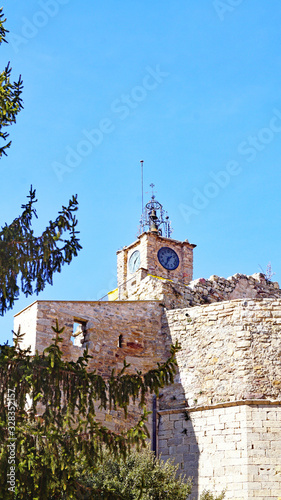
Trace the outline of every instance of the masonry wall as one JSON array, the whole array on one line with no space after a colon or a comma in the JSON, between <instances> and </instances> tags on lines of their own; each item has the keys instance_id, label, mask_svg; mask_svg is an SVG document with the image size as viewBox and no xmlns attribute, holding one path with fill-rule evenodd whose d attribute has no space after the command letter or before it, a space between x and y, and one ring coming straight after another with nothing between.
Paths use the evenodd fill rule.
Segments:
<instances>
[{"instance_id":1,"label":"masonry wall","mask_svg":"<svg viewBox=\"0 0 281 500\"><path fill-rule=\"evenodd\" d=\"M264 400L255 403L245 401L202 408L159 412L159 451L163 459L174 458L179 465L180 471L188 477L192 476L194 485L190 499L197 500L205 489L218 493L226 489L226 499L237 500L279 500L281 496L281 468L280 464L281 448L280 422L281 418L281 402L268 404Z\"/></svg>"},{"instance_id":2,"label":"masonry wall","mask_svg":"<svg viewBox=\"0 0 281 500\"><path fill-rule=\"evenodd\" d=\"M27 332L25 347L31 341L34 353L36 348L40 353L50 344L54 334L52 329L57 319L60 327L64 326L62 349L65 359L72 360L77 360L87 344L90 353L93 357L89 362L89 369L96 369L98 373L105 377L109 376L113 368L117 370L123 368L124 359L132 365L128 371L133 373L137 370L147 371L166 359L163 338L161 331L163 309L157 301L143 302L93 302L71 301L39 301L15 316L15 326L21 325L21 332ZM126 423L124 420L124 413L120 411L97 412L97 417L106 423L107 427L118 432L126 426L134 424L139 414L138 404L130 406L130 415ZM73 334L73 325L76 320L86 322L85 343L80 347L74 346L71 338ZM29 333L30 325L33 325L32 338ZM119 346L119 338L122 334L122 347Z\"/></svg>"},{"instance_id":3,"label":"masonry wall","mask_svg":"<svg viewBox=\"0 0 281 500\"><path fill-rule=\"evenodd\" d=\"M226 279L213 275L207 280L202 278L194 280L187 284L157 277L140 270L135 275L135 279L128 289L128 296L129 300L158 299L162 301L168 309L191 307L241 298L281 298L281 291L277 282L273 283L265 279L264 275L260 273L253 274L252 276L237 274Z\"/></svg>"},{"instance_id":4,"label":"masonry wall","mask_svg":"<svg viewBox=\"0 0 281 500\"><path fill-rule=\"evenodd\" d=\"M226 499L235 500L251 500L257 498L268 500L281 499L281 319L281 299L270 298L260 299L255 298L226 301L206 305L166 311L166 326L163 322L167 345L178 340L182 348L177 357L179 368L175 385L164 389L159 400L159 451L164 458L175 457L183 472L194 477L195 488L191 497L197 500L204 489L220 492L227 487Z\"/></svg>"},{"instance_id":5,"label":"masonry wall","mask_svg":"<svg viewBox=\"0 0 281 500\"><path fill-rule=\"evenodd\" d=\"M178 340L183 348L178 354L180 381L185 393L186 403L190 406L248 399L281 399L281 299L239 299L197 307L167 311L166 335L167 345ZM173 392L173 387L167 391Z\"/></svg>"}]
</instances>

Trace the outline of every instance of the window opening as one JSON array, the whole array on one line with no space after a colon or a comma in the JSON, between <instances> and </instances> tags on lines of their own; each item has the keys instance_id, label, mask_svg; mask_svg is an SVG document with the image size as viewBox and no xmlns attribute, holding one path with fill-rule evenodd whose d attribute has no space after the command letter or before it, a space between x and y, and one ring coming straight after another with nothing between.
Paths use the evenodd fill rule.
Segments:
<instances>
[{"instance_id":1,"label":"window opening","mask_svg":"<svg viewBox=\"0 0 281 500\"><path fill-rule=\"evenodd\" d=\"M123 335L121 335L123 334L119 335L118 343L118 347L121 348L123 347Z\"/></svg>"},{"instance_id":2,"label":"window opening","mask_svg":"<svg viewBox=\"0 0 281 500\"><path fill-rule=\"evenodd\" d=\"M73 346L78 347L82 347L85 341L86 329L86 322L84 321L74 320L73 327L73 334L72 332L71 340L73 344Z\"/></svg>"}]
</instances>

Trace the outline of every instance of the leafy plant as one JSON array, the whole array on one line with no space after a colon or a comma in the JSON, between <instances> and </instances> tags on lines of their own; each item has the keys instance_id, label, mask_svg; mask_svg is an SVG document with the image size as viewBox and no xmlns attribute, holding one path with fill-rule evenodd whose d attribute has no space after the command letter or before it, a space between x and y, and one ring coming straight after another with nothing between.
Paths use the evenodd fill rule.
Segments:
<instances>
[{"instance_id":1,"label":"leafy plant","mask_svg":"<svg viewBox=\"0 0 281 500\"><path fill-rule=\"evenodd\" d=\"M226 490L223 490L221 494L217 496L217 495L212 493L208 490L205 490L200 496L200 500L222 500L225 498L225 494Z\"/></svg>"},{"instance_id":2,"label":"leafy plant","mask_svg":"<svg viewBox=\"0 0 281 500\"><path fill-rule=\"evenodd\" d=\"M146 449L139 452L133 451L124 459L116 460L108 451L104 456L103 461L91 470L83 471L80 466L79 482L88 487L88 494L84 497L85 499L96 498L102 499L145 500L185 500L191 491L192 484L191 479L186 480L182 477L177 475L179 465L175 465L169 460L165 462L155 458L154 454ZM98 492L99 496L92 496L94 492Z\"/></svg>"}]
</instances>

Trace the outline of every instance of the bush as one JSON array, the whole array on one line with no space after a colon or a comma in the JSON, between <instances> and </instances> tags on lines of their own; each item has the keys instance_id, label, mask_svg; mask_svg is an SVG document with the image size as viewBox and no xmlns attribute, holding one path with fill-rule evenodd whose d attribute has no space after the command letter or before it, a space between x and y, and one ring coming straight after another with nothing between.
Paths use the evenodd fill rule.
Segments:
<instances>
[{"instance_id":1,"label":"bush","mask_svg":"<svg viewBox=\"0 0 281 500\"><path fill-rule=\"evenodd\" d=\"M177 476L178 465L174 465L171 461L163 461L155 458L153 453L147 450L143 450L139 452L133 452L128 455L126 459L115 460L109 453L105 453L103 461L92 472L79 470L78 478L78 482L88 489L88 496L82 497L85 499L93 499L152 500L185 500L191 491L192 484L191 480L181 476Z\"/></svg>"}]
</instances>

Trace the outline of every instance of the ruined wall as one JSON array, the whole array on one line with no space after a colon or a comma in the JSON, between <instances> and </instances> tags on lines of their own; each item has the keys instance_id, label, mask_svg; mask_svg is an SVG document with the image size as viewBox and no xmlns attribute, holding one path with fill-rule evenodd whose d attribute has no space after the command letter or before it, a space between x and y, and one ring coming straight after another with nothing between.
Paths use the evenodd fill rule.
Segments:
<instances>
[{"instance_id":1,"label":"ruined wall","mask_svg":"<svg viewBox=\"0 0 281 500\"><path fill-rule=\"evenodd\" d=\"M256 273L250 276L237 273L234 275L227 278L227 279L213 275L207 280L200 278L190 283L188 287L190 306L240 298L252 298L281 297L281 291L277 282L272 282L266 279L262 273Z\"/></svg>"},{"instance_id":2,"label":"ruined wall","mask_svg":"<svg viewBox=\"0 0 281 500\"><path fill-rule=\"evenodd\" d=\"M78 359L87 344L90 353L94 355L94 359L90 361L90 367L93 366L104 376L108 375L114 367L122 369L124 358L136 369L148 370L164 359L164 350L161 332L163 309L157 301L123 302L49 301L37 301L30 307L25 309L15 317L15 327L21 326L21 332L28 332L31 324L36 326L35 342L34 346L40 353L49 345L54 335L52 328L58 318L60 328L64 325L62 348L66 359ZM73 334L73 325L76 320L86 322L85 346L74 346L71 338ZM119 338L122 334L122 347L119 347ZM25 343L28 344L29 334Z\"/></svg>"},{"instance_id":3,"label":"ruined wall","mask_svg":"<svg viewBox=\"0 0 281 500\"><path fill-rule=\"evenodd\" d=\"M280 422L281 418L281 402L269 405L266 401L249 402L245 401L237 404L231 403L202 408L190 409L186 413L182 410L166 411L159 411L159 451L164 459L175 457L181 472L193 477L194 486L190 499L197 500L205 488L218 493L226 488L226 499L237 500L279 500L281 493L281 468L280 464L281 448Z\"/></svg>"},{"instance_id":4,"label":"ruined wall","mask_svg":"<svg viewBox=\"0 0 281 500\"><path fill-rule=\"evenodd\" d=\"M273 283L265 279L264 275L260 273L253 274L252 276L237 274L226 279L213 275L207 280L202 278L191 281L188 285L170 280L159 278L145 274L140 270L136 275L135 283L129 288L129 300L158 299L163 301L168 309L172 309L186 307L190 307L240 298L264 298L268 297L281 298L281 291L277 282Z\"/></svg>"}]
</instances>

